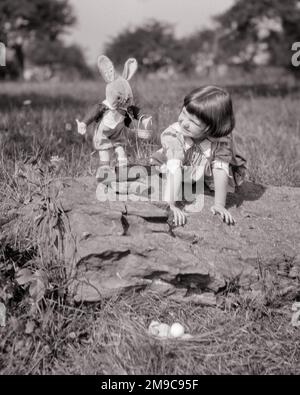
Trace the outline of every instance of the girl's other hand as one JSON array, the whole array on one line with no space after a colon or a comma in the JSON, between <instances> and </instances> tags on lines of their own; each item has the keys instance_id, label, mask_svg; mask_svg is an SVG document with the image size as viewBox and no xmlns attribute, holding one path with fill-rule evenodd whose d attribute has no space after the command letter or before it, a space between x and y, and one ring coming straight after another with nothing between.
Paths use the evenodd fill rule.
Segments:
<instances>
[{"instance_id":1,"label":"girl's other hand","mask_svg":"<svg viewBox=\"0 0 300 395\"><path fill-rule=\"evenodd\" d=\"M229 225L233 225L235 224L235 220L227 209L221 205L213 205L211 208L211 210L214 215L219 214L224 222L225 222Z\"/></svg>"},{"instance_id":2,"label":"girl's other hand","mask_svg":"<svg viewBox=\"0 0 300 395\"><path fill-rule=\"evenodd\" d=\"M182 210L174 205L172 204L170 204L170 210L172 211L173 215L173 224L176 226L183 226L186 222L186 217Z\"/></svg>"}]
</instances>

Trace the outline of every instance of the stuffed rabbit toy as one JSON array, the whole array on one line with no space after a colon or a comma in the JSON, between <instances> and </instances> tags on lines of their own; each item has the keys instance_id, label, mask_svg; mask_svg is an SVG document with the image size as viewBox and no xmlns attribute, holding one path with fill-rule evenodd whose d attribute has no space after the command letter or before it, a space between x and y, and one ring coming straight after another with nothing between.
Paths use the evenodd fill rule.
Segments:
<instances>
[{"instance_id":1,"label":"stuffed rabbit toy","mask_svg":"<svg viewBox=\"0 0 300 395\"><path fill-rule=\"evenodd\" d=\"M128 81L132 78L136 71L138 66L136 59L132 58L128 59L125 63L123 72L121 76L116 73L113 63L108 57L102 55L98 57L98 67L101 75L107 84L106 89L106 99L101 103L96 104L80 123L77 119L78 132L85 135L88 125L94 121L97 123L93 140L95 148L99 152L100 164L97 174L103 173L103 167L109 167L113 150L117 153L118 166L127 166L127 156L124 148L126 141L125 129L129 126L133 119L141 119L142 115L139 108L133 105L133 95L132 90ZM152 120L152 116L144 117L143 115L142 124L146 130Z\"/></svg>"}]
</instances>

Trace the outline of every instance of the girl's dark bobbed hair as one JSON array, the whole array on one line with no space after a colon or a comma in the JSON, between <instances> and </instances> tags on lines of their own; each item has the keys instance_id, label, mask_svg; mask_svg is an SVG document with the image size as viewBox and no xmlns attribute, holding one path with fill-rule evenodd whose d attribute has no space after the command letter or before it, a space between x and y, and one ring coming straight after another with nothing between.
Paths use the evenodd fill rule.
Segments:
<instances>
[{"instance_id":1,"label":"girl's dark bobbed hair","mask_svg":"<svg viewBox=\"0 0 300 395\"><path fill-rule=\"evenodd\" d=\"M220 87L211 85L212 86L206 86L195 89L184 98L184 106L189 113L195 116L207 126L205 133L208 136L217 138L226 136L231 133L235 125L235 121L231 97L228 91Z\"/></svg>"}]
</instances>

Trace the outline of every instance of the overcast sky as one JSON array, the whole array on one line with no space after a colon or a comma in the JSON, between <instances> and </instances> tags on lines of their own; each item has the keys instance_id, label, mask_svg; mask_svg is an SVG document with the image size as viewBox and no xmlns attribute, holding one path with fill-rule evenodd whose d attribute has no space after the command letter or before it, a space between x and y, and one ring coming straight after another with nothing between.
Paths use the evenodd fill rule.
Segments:
<instances>
[{"instance_id":1,"label":"overcast sky","mask_svg":"<svg viewBox=\"0 0 300 395\"><path fill-rule=\"evenodd\" d=\"M154 18L158 20L171 23L175 25L175 32L178 37L186 35L205 26L209 26L211 22L210 17L220 13L227 9L233 4L233 0L69 0L73 7L78 20L77 25L72 28L67 40L68 43L77 42L82 46L85 51L87 59L90 63L95 63L97 56L103 49L104 44L125 28L138 26L150 19Z\"/></svg>"}]
</instances>

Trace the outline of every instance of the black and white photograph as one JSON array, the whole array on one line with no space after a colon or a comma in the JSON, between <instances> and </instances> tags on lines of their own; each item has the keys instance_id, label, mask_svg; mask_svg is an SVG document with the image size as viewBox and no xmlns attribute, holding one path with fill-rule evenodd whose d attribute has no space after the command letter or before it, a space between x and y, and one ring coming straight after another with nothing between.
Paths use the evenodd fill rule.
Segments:
<instances>
[{"instance_id":1,"label":"black and white photograph","mask_svg":"<svg viewBox=\"0 0 300 395\"><path fill-rule=\"evenodd\" d=\"M202 390L201 376L300 375L300 0L0 0L0 376L94 376L87 391Z\"/></svg>"}]
</instances>

